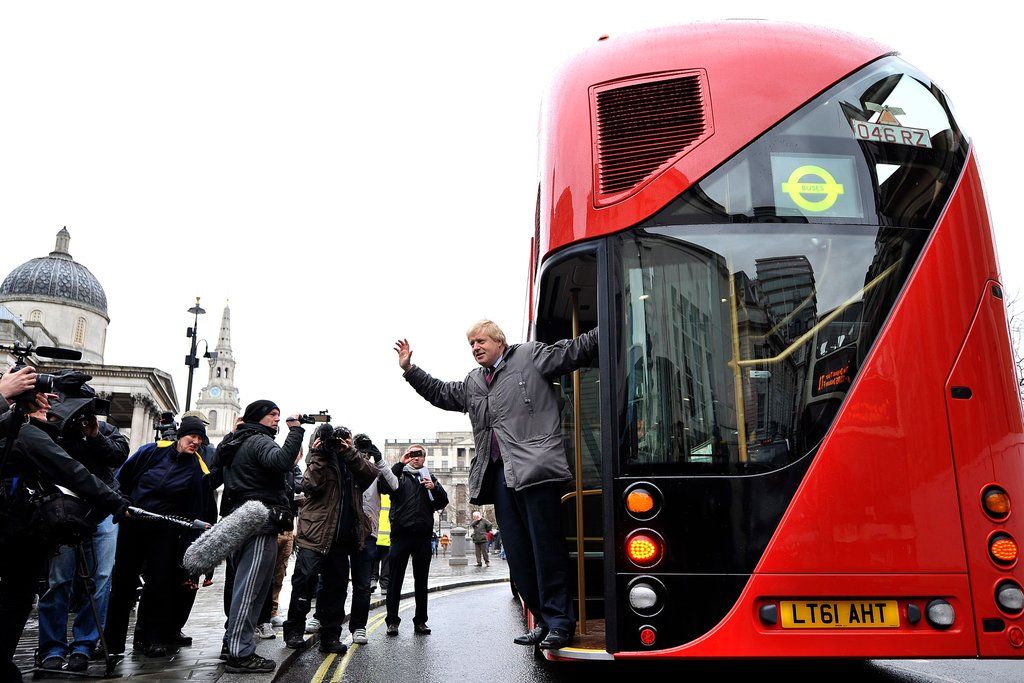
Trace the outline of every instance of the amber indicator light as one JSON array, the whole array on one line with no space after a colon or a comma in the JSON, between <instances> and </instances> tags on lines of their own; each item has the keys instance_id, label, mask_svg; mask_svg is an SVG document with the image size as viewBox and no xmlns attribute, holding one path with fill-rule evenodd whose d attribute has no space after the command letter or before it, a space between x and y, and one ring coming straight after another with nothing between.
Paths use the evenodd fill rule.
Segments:
<instances>
[{"instance_id":1,"label":"amber indicator light","mask_svg":"<svg viewBox=\"0 0 1024 683\"><path fill-rule=\"evenodd\" d=\"M655 643L657 635L655 630L651 627L642 627L640 631L640 639L643 645L650 646Z\"/></svg>"},{"instance_id":2,"label":"amber indicator light","mask_svg":"<svg viewBox=\"0 0 1024 683\"><path fill-rule=\"evenodd\" d=\"M649 513L654 509L655 503L653 495L648 491L640 487L629 492L627 499L627 508L629 512L639 515L644 515Z\"/></svg>"},{"instance_id":3,"label":"amber indicator light","mask_svg":"<svg viewBox=\"0 0 1024 683\"><path fill-rule=\"evenodd\" d=\"M999 488L994 487L986 490L983 495L983 505L988 515L996 519L1002 519L1008 516L1010 512L1010 503L1008 495L1005 491Z\"/></svg>"},{"instance_id":4,"label":"amber indicator light","mask_svg":"<svg viewBox=\"0 0 1024 683\"><path fill-rule=\"evenodd\" d=\"M663 552L662 541L653 535L638 533L631 536L627 541L627 555L630 560L637 565L646 567L656 564L661 558Z\"/></svg>"},{"instance_id":5,"label":"amber indicator light","mask_svg":"<svg viewBox=\"0 0 1024 683\"><path fill-rule=\"evenodd\" d=\"M990 539L990 553L993 559L998 563L1002 565L1011 565L1017 560L1018 552L1018 547L1016 541L1006 534L998 534Z\"/></svg>"}]
</instances>

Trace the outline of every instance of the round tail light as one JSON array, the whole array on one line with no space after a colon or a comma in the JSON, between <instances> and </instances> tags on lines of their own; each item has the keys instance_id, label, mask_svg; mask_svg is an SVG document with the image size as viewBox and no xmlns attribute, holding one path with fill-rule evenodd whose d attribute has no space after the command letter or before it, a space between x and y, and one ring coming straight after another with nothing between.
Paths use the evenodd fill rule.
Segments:
<instances>
[{"instance_id":1,"label":"round tail light","mask_svg":"<svg viewBox=\"0 0 1024 683\"><path fill-rule=\"evenodd\" d=\"M1001 610L1009 614L1018 614L1024 611L1024 590L1016 583L1012 581L1004 581L997 586L996 593L996 600Z\"/></svg>"},{"instance_id":2,"label":"round tail light","mask_svg":"<svg viewBox=\"0 0 1024 683\"><path fill-rule=\"evenodd\" d=\"M996 486L992 486L985 489L983 493L983 507L988 516L998 521L1007 518L1010 512L1010 501L1008 495L1002 488Z\"/></svg>"},{"instance_id":3,"label":"round tail light","mask_svg":"<svg viewBox=\"0 0 1024 683\"><path fill-rule=\"evenodd\" d=\"M662 538L655 532L648 530L636 531L626 538L626 555L631 562L640 567L652 567L662 559L664 552L664 543Z\"/></svg>"},{"instance_id":4,"label":"round tail light","mask_svg":"<svg viewBox=\"0 0 1024 683\"><path fill-rule=\"evenodd\" d=\"M642 644L649 647L653 645L657 638L657 631L651 626L643 626L640 630L639 635Z\"/></svg>"},{"instance_id":5,"label":"round tail light","mask_svg":"<svg viewBox=\"0 0 1024 683\"><path fill-rule=\"evenodd\" d=\"M626 489L624 499L626 510L631 517L638 520L648 520L653 518L660 512L663 499L659 490L656 486L647 482L637 482Z\"/></svg>"},{"instance_id":6,"label":"round tail light","mask_svg":"<svg viewBox=\"0 0 1024 683\"><path fill-rule=\"evenodd\" d=\"M998 564L1005 567L1012 565L1016 562L1018 554L1018 547L1016 541L1010 536L1004 533L1000 533L992 536L989 541L989 548L992 559Z\"/></svg>"}]
</instances>

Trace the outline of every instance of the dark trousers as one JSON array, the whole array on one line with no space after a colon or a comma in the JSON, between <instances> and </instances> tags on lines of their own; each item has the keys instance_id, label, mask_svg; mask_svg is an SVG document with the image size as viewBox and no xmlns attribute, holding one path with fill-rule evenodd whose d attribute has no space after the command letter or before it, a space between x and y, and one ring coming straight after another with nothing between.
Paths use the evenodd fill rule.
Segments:
<instances>
[{"instance_id":1,"label":"dark trousers","mask_svg":"<svg viewBox=\"0 0 1024 683\"><path fill-rule=\"evenodd\" d=\"M495 514L501 531L511 578L539 625L552 629L557 628L573 634L575 623L568 583L570 560L562 525L560 485L556 483L536 485L519 492L507 487L503 465L491 463L488 468L492 471Z\"/></svg>"},{"instance_id":2,"label":"dark trousers","mask_svg":"<svg viewBox=\"0 0 1024 683\"><path fill-rule=\"evenodd\" d=\"M416 608L413 620L413 624L424 624L428 621L427 608L428 576L432 554L431 535L402 535L393 529L389 556L390 570L386 603L387 609L386 623L398 625L401 621L398 614L404 578L410 557L412 558Z\"/></svg>"},{"instance_id":3,"label":"dark trousers","mask_svg":"<svg viewBox=\"0 0 1024 683\"><path fill-rule=\"evenodd\" d=\"M183 572L180 566L184 548L177 531L162 524L125 520L119 530L105 632L108 647L112 653L124 652L130 611L134 603L141 575L145 582L137 614L136 630L144 644L169 644L175 642L180 628Z\"/></svg>"},{"instance_id":4,"label":"dark trousers","mask_svg":"<svg viewBox=\"0 0 1024 683\"><path fill-rule=\"evenodd\" d=\"M373 570L372 577L372 581L379 584L383 591L387 591L389 578L390 564L390 546L377 545L374 559L372 563Z\"/></svg>"},{"instance_id":5,"label":"dark trousers","mask_svg":"<svg viewBox=\"0 0 1024 683\"><path fill-rule=\"evenodd\" d=\"M26 536L9 539L0 543L0 680L22 680L13 661L13 657L27 620L41 579L47 575L47 549L33 538Z\"/></svg>"},{"instance_id":6,"label":"dark trousers","mask_svg":"<svg viewBox=\"0 0 1024 683\"><path fill-rule=\"evenodd\" d=\"M338 640L344 619L350 566L350 558L356 549L356 541L344 542L336 540L326 555L306 548L300 548L292 576L292 591L286 620L284 626L285 631L301 633L304 628L314 591L317 598L317 615L320 622L320 634L321 642ZM323 584L318 591L317 587L320 578Z\"/></svg>"}]
</instances>

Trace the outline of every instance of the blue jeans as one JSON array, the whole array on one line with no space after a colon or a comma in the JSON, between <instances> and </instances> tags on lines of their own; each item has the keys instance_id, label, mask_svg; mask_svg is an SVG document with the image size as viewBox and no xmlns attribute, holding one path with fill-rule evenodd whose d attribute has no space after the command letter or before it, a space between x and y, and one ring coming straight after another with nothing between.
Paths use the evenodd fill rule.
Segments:
<instances>
[{"instance_id":1,"label":"blue jeans","mask_svg":"<svg viewBox=\"0 0 1024 683\"><path fill-rule=\"evenodd\" d=\"M42 659L55 656L64 657L72 653L91 655L97 645L100 630L104 625L110 591L110 579L114 562L118 530L111 517L107 517L97 527L90 540L84 541L82 545L94 585L93 598L101 623L97 624L87 598L83 591L83 582L77 578L76 550L72 547L62 546L58 555L51 559L48 589L39 600L39 651ZM72 610L76 611L73 628L74 639L70 647L66 641L67 617Z\"/></svg>"}]
</instances>

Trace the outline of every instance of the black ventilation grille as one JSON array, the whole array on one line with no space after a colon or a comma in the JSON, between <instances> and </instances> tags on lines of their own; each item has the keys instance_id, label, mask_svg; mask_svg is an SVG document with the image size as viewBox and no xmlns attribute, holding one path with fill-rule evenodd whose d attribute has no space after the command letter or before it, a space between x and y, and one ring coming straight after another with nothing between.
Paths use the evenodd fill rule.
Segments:
<instances>
[{"instance_id":1,"label":"black ventilation grille","mask_svg":"<svg viewBox=\"0 0 1024 683\"><path fill-rule=\"evenodd\" d=\"M596 118L599 192L605 195L617 194L636 186L703 136L707 127L700 75L686 76L607 89L596 93Z\"/></svg>"}]
</instances>

